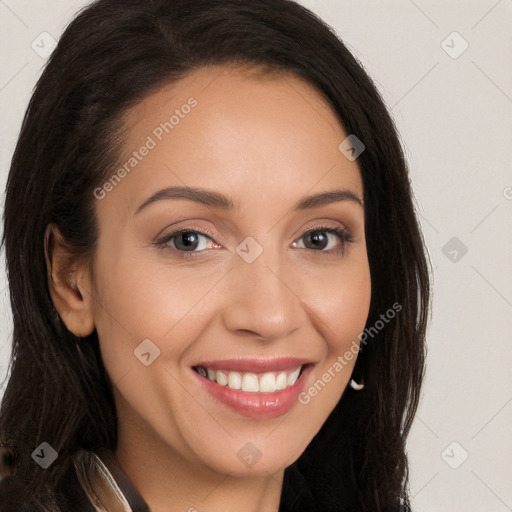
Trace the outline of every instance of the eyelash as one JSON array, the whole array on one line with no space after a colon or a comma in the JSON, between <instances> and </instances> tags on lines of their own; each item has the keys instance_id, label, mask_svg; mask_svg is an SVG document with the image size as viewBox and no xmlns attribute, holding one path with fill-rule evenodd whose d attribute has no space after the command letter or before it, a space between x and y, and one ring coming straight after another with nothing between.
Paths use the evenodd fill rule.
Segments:
<instances>
[{"instance_id":1,"label":"eyelash","mask_svg":"<svg viewBox=\"0 0 512 512\"><path fill-rule=\"evenodd\" d=\"M353 238L349 231L345 229L326 226L318 226L306 231L299 239L300 240L311 233L318 232L323 232L337 235L341 242L338 248L326 250L305 249L313 253L321 253L329 255L343 255L345 251L347 243L353 243ZM185 228L174 232L154 242L153 245L160 249L164 250L169 249L180 254L180 257L187 258L193 258L201 256L204 250L198 251L182 251L169 245L172 240L183 233L190 233L203 236L213 241L214 234L208 231L204 232L190 228Z\"/></svg>"}]
</instances>

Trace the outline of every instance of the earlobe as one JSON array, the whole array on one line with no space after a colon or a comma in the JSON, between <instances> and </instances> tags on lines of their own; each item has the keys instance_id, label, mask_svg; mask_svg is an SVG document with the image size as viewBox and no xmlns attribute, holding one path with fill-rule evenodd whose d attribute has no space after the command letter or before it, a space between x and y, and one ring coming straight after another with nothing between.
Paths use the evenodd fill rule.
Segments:
<instances>
[{"instance_id":1,"label":"earlobe","mask_svg":"<svg viewBox=\"0 0 512 512\"><path fill-rule=\"evenodd\" d=\"M47 271L49 291L56 309L69 331L80 337L86 337L94 331L91 290L91 278L88 266L81 255L74 251L64 238L55 224L51 223L46 228L44 240L44 248Z\"/></svg>"}]
</instances>

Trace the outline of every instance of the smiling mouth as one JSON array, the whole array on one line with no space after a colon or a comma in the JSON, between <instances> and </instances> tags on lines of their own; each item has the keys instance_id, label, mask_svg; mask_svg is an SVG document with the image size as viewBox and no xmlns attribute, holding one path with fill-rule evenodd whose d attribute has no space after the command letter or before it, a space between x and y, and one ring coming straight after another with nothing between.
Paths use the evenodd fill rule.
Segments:
<instances>
[{"instance_id":1,"label":"smiling mouth","mask_svg":"<svg viewBox=\"0 0 512 512\"><path fill-rule=\"evenodd\" d=\"M233 390L239 390L250 393L273 393L284 390L294 385L302 373L306 365L300 365L288 370L266 372L262 373L244 372L212 369L205 366L197 366L193 368L199 375L220 386L229 388Z\"/></svg>"}]
</instances>

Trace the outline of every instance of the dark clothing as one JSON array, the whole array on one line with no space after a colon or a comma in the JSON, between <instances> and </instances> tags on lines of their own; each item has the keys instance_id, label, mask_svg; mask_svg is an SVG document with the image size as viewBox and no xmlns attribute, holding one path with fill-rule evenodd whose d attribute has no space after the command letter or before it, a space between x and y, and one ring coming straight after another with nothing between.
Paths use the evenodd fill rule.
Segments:
<instances>
[{"instance_id":1,"label":"dark clothing","mask_svg":"<svg viewBox=\"0 0 512 512\"><path fill-rule=\"evenodd\" d=\"M73 462L59 483L63 501L60 512L151 512L147 504L133 484L121 469L111 451L92 452L85 450L78 450L73 457ZM304 478L294 464L285 470L283 486L287 489L286 495L281 498L280 512L315 512L315 508ZM35 512L34 508L23 503L23 499L18 496L6 496L6 488L0 480L0 512Z\"/></svg>"},{"instance_id":2,"label":"dark clothing","mask_svg":"<svg viewBox=\"0 0 512 512\"><path fill-rule=\"evenodd\" d=\"M58 485L62 495L58 500L63 502L60 506L62 512L150 512L149 507L127 476L123 473L112 452L106 451L96 453L84 450L78 450L73 457L73 461ZM33 506L26 506L22 497L7 495L7 480L4 485L0 481L0 512L35 512Z\"/></svg>"}]
</instances>

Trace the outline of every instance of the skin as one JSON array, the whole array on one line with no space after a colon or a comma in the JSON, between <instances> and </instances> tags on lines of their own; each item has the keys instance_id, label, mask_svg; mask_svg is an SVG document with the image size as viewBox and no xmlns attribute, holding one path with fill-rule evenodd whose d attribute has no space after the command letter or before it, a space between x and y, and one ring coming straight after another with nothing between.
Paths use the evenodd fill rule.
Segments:
<instances>
[{"instance_id":1,"label":"skin","mask_svg":"<svg viewBox=\"0 0 512 512\"><path fill-rule=\"evenodd\" d=\"M289 414L261 421L242 416L214 400L200 388L190 366L200 361L242 357L295 356L314 362L305 390L322 377L349 348L365 326L370 304L371 288L364 229L364 209L358 202L346 200L295 212L292 205L306 196L336 189L348 189L363 201L363 187L357 162L348 160L337 147L347 136L328 104L312 86L293 75L270 75L235 67L204 68L148 96L127 113L121 163L142 146L154 129L192 96L199 103L123 180L95 204L100 234L92 261L71 260L57 229L48 228L55 235L47 256L53 300L69 330L83 336L97 330L104 363L113 385L119 422L119 444L114 455L153 511L278 511L284 469L300 456L339 400L350 379L355 357L308 404L295 403ZM229 195L240 210L231 212L185 200L160 200L135 213L146 199L166 186L199 186ZM213 232L211 239L200 236L195 258L187 258L169 242L166 248L154 247L152 242L181 228ZM308 229L323 226L348 229L353 239L339 252L327 252L344 244L334 233L319 249L308 248ZM143 339L149 339L160 349L160 356L146 367L133 354ZM254 262L248 264L235 250L250 235L264 250ZM257 463L247 468L236 455L248 441L263 455Z\"/></svg>"}]
</instances>

